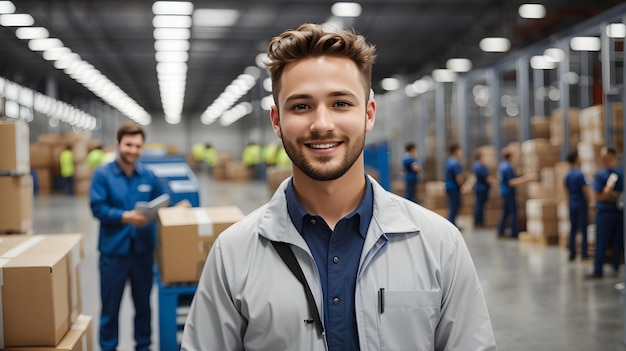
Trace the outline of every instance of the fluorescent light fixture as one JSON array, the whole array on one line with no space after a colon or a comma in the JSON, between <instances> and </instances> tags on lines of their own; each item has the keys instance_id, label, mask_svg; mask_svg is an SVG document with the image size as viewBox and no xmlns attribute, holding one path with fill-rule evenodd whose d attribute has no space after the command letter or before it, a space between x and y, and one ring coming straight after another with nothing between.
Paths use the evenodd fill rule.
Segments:
<instances>
[{"instance_id":1,"label":"fluorescent light fixture","mask_svg":"<svg viewBox=\"0 0 626 351\"><path fill-rule=\"evenodd\" d=\"M72 64L81 60L81 59L79 55L75 53L71 53L66 55L65 55L55 62L54 65L57 69L59 69L63 70L67 68Z\"/></svg>"},{"instance_id":2,"label":"fluorescent light fixture","mask_svg":"<svg viewBox=\"0 0 626 351\"><path fill-rule=\"evenodd\" d=\"M387 91L394 91L399 89L401 84L398 78L385 78L381 80L381 88Z\"/></svg>"},{"instance_id":3,"label":"fluorescent light fixture","mask_svg":"<svg viewBox=\"0 0 626 351\"><path fill-rule=\"evenodd\" d=\"M156 28L190 28L192 24L192 20L190 16L165 15L156 15L153 20L153 26Z\"/></svg>"},{"instance_id":4,"label":"fluorescent light fixture","mask_svg":"<svg viewBox=\"0 0 626 351\"><path fill-rule=\"evenodd\" d=\"M0 1L0 14L9 14L14 13L16 9L14 5L11 1Z\"/></svg>"},{"instance_id":5,"label":"fluorescent light fixture","mask_svg":"<svg viewBox=\"0 0 626 351\"><path fill-rule=\"evenodd\" d=\"M7 100L5 103L5 115L10 118L16 119L19 118L19 104L15 101L11 100Z\"/></svg>"},{"instance_id":6,"label":"fluorescent light fixture","mask_svg":"<svg viewBox=\"0 0 626 351\"><path fill-rule=\"evenodd\" d=\"M345 28L345 25L343 19L339 17L334 17L334 16L330 18L325 22L320 25L325 32L334 33Z\"/></svg>"},{"instance_id":7,"label":"fluorescent light fixture","mask_svg":"<svg viewBox=\"0 0 626 351\"><path fill-rule=\"evenodd\" d=\"M153 5L152 10L154 15L191 15L193 11L193 5L191 2L177 1L156 1Z\"/></svg>"},{"instance_id":8,"label":"fluorescent light fixture","mask_svg":"<svg viewBox=\"0 0 626 351\"><path fill-rule=\"evenodd\" d=\"M33 17L28 14L2 14L0 17L0 25L7 27L20 27L31 26L35 23Z\"/></svg>"},{"instance_id":9,"label":"fluorescent light fixture","mask_svg":"<svg viewBox=\"0 0 626 351\"><path fill-rule=\"evenodd\" d=\"M239 17L239 11L232 9L196 9L193 14L193 22L194 26L205 27L218 27L233 26L236 22Z\"/></svg>"},{"instance_id":10,"label":"fluorescent light fixture","mask_svg":"<svg viewBox=\"0 0 626 351\"><path fill-rule=\"evenodd\" d=\"M274 104L274 100L272 95L269 95L262 98L261 102L261 106L263 110L269 111Z\"/></svg>"},{"instance_id":11,"label":"fluorescent light fixture","mask_svg":"<svg viewBox=\"0 0 626 351\"><path fill-rule=\"evenodd\" d=\"M272 92L272 82L271 78L268 77L263 80L263 86L264 90L268 92Z\"/></svg>"},{"instance_id":12,"label":"fluorescent light fixture","mask_svg":"<svg viewBox=\"0 0 626 351\"><path fill-rule=\"evenodd\" d=\"M42 27L21 27L16 30L16 36L20 39L24 40L37 39L43 39L49 37L49 33L47 29Z\"/></svg>"},{"instance_id":13,"label":"fluorescent light fixture","mask_svg":"<svg viewBox=\"0 0 626 351\"><path fill-rule=\"evenodd\" d=\"M522 18L531 19L540 19L545 17L546 11L545 7L541 4L522 4L518 9L518 13Z\"/></svg>"},{"instance_id":14,"label":"fluorescent light fixture","mask_svg":"<svg viewBox=\"0 0 626 351\"><path fill-rule=\"evenodd\" d=\"M409 84L407 85L406 85L404 90L406 95L409 97L414 97L418 95L419 95L416 90L414 85L413 84Z\"/></svg>"},{"instance_id":15,"label":"fluorescent light fixture","mask_svg":"<svg viewBox=\"0 0 626 351\"><path fill-rule=\"evenodd\" d=\"M190 45L189 41L185 40L156 40L154 46L156 51L189 51Z\"/></svg>"},{"instance_id":16,"label":"fluorescent light fixture","mask_svg":"<svg viewBox=\"0 0 626 351\"><path fill-rule=\"evenodd\" d=\"M425 76L418 80L417 80L412 84L417 94L421 94L426 92L431 89L433 85L433 81L431 77L429 76Z\"/></svg>"},{"instance_id":17,"label":"fluorescent light fixture","mask_svg":"<svg viewBox=\"0 0 626 351\"><path fill-rule=\"evenodd\" d=\"M570 46L572 50L579 51L599 51L601 47L601 42L600 38L596 37L574 37L570 39Z\"/></svg>"},{"instance_id":18,"label":"fluorescent light fixture","mask_svg":"<svg viewBox=\"0 0 626 351\"><path fill-rule=\"evenodd\" d=\"M58 48L63 47L63 43L59 39L55 38L47 38L43 39L33 39L29 40L28 46L30 50L35 51L43 51L48 50L54 48Z\"/></svg>"},{"instance_id":19,"label":"fluorescent light fixture","mask_svg":"<svg viewBox=\"0 0 626 351\"><path fill-rule=\"evenodd\" d=\"M187 62L189 58L189 54L185 51L157 51L155 57L157 62Z\"/></svg>"},{"instance_id":20,"label":"fluorescent light fixture","mask_svg":"<svg viewBox=\"0 0 626 351\"><path fill-rule=\"evenodd\" d=\"M469 59L463 58L452 58L447 61L446 66L447 69L456 72L469 72L472 68L472 63Z\"/></svg>"},{"instance_id":21,"label":"fluorescent light fixture","mask_svg":"<svg viewBox=\"0 0 626 351\"><path fill-rule=\"evenodd\" d=\"M457 77L457 73L447 69L436 69L432 71L432 76L434 81L439 82L453 82L455 81Z\"/></svg>"},{"instance_id":22,"label":"fluorescent light fixture","mask_svg":"<svg viewBox=\"0 0 626 351\"><path fill-rule=\"evenodd\" d=\"M265 67L266 63L269 63L269 59L267 53L263 52L258 54L257 54L255 58L255 64L259 67Z\"/></svg>"},{"instance_id":23,"label":"fluorescent light fixture","mask_svg":"<svg viewBox=\"0 0 626 351\"><path fill-rule=\"evenodd\" d=\"M331 10L332 15L339 17L356 17L360 16L362 9L360 4L355 2L337 2L332 5Z\"/></svg>"},{"instance_id":24,"label":"fluorescent light fixture","mask_svg":"<svg viewBox=\"0 0 626 351\"><path fill-rule=\"evenodd\" d=\"M51 48L43 52L43 58L46 60L51 61L55 61L61 59L65 55L70 54L72 53L70 49L66 47L54 47L56 48Z\"/></svg>"},{"instance_id":25,"label":"fluorescent light fixture","mask_svg":"<svg viewBox=\"0 0 626 351\"><path fill-rule=\"evenodd\" d=\"M613 23L606 26L606 33L608 37L613 38L625 38L626 36L626 25L622 23Z\"/></svg>"},{"instance_id":26,"label":"fluorescent light fixture","mask_svg":"<svg viewBox=\"0 0 626 351\"><path fill-rule=\"evenodd\" d=\"M557 64L556 62L552 61L546 59L546 56L542 55L535 55L537 56L532 56L530 60L530 65L533 69L544 70L552 69L556 68Z\"/></svg>"},{"instance_id":27,"label":"fluorescent light fixture","mask_svg":"<svg viewBox=\"0 0 626 351\"><path fill-rule=\"evenodd\" d=\"M191 32L189 28L155 28L153 35L155 40L189 40L191 36Z\"/></svg>"},{"instance_id":28,"label":"fluorescent light fixture","mask_svg":"<svg viewBox=\"0 0 626 351\"><path fill-rule=\"evenodd\" d=\"M496 37L488 37L482 39L479 44L480 49L485 52L506 52L511 48L511 43L508 38Z\"/></svg>"},{"instance_id":29,"label":"fluorescent light fixture","mask_svg":"<svg viewBox=\"0 0 626 351\"><path fill-rule=\"evenodd\" d=\"M563 50L559 48L549 48L544 51L544 59L550 62L553 62L558 63L563 61L565 57L565 54Z\"/></svg>"}]
</instances>

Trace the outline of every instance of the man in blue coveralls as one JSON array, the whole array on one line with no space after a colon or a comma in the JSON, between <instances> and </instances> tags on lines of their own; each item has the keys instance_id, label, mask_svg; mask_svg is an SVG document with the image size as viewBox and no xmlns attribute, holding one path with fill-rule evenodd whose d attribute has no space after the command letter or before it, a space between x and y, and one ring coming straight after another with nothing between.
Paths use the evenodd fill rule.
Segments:
<instances>
[{"instance_id":1,"label":"man in blue coveralls","mask_svg":"<svg viewBox=\"0 0 626 351\"><path fill-rule=\"evenodd\" d=\"M445 165L445 185L448 198L448 219L451 223L456 225L455 221L461 204L461 186L464 182L464 178L460 162L461 153L461 149L459 145L455 143L449 147L449 153L450 155Z\"/></svg>"},{"instance_id":2,"label":"man in blue coveralls","mask_svg":"<svg viewBox=\"0 0 626 351\"><path fill-rule=\"evenodd\" d=\"M617 168L617 154L614 148L606 147L601 150L601 157L604 167L600 172L595 175L593 183L593 189L595 193L597 214L596 215L596 252L595 252L593 273L587 277L592 279L603 277L603 267L607 246L612 245L612 264L616 277L621 263L623 244L623 209L620 203L620 197L623 190L623 173L621 169Z\"/></svg>"},{"instance_id":3,"label":"man in blue coveralls","mask_svg":"<svg viewBox=\"0 0 626 351\"><path fill-rule=\"evenodd\" d=\"M500 190L503 201L504 207L503 213L498 228L498 237L503 239L507 220L510 220L511 232L511 237L516 238L518 237L516 192L514 187L535 179L535 174L528 174L517 177L512 165L513 154L510 150L505 148L502 153L503 159L498 166L498 176L500 183Z\"/></svg>"},{"instance_id":4,"label":"man in blue coveralls","mask_svg":"<svg viewBox=\"0 0 626 351\"><path fill-rule=\"evenodd\" d=\"M405 146L405 153L402 160L402 168L404 173L405 183L405 198L417 203L416 197L416 193L418 180L419 175L422 173L422 168L418 161L417 156L417 146L413 143L407 143Z\"/></svg>"},{"instance_id":5,"label":"man in blue coveralls","mask_svg":"<svg viewBox=\"0 0 626 351\"><path fill-rule=\"evenodd\" d=\"M488 169L484 164L482 158L482 153L480 150L476 150L474 155L475 161L473 165L473 170L476 180L475 191L476 203L475 201L474 222L474 226L479 227L484 226L484 208L488 197L490 186L496 183L496 179L490 175Z\"/></svg>"},{"instance_id":6,"label":"man in blue coveralls","mask_svg":"<svg viewBox=\"0 0 626 351\"><path fill-rule=\"evenodd\" d=\"M579 230L582 236L581 251L581 258L584 260L588 259L587 232L589 203L590 197L590 189L580 168L581 162L578 153L575 149L567 155L567 162L570 164L571 168L564 180L568 202L570 223L569 251L570 249L569 261L574 261L576 257L576 236Z\"/></svg>"},{"instance_id":7,"label":"man in blue coveralls","mask_svg":"<svg viewBox=\"0 0 626 351\"><path fill-rule=\"evenodd\" d=\"M130 281L135 310L134 326L135 348L139 351L150 350L151 340L151 316L150 297L153 275L153 251L155 247L155 222L142 213L134 209L137 202L142 201L148 202L164 193L159 181L149 170L138 161L142 153L146 133L139 124L127 123L118 128L115 146L119 152L116 161L97 168L94 172L90 193L90 203L93 215L100 221L99 248L100 253L99 263L100 277L101 309L99 340L102 351L116 350L118 343L119 325L119 309L126 281Z\"/></svg>"}]
</instances>

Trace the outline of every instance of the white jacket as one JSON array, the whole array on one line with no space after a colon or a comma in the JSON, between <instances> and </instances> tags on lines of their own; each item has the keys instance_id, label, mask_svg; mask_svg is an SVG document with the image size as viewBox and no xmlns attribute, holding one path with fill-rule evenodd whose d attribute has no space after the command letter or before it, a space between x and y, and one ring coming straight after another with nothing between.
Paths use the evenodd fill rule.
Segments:
<instances>
[{"instance_id":1,"label":"white jacket","mask_svg":"<svg viewBox=\"0 0 626 351\"><path fill-rule=\"evenodd\" d=\"M444 218L412 202L388 192L371 178L374 191L373 215L362 251L355 292L356 317L361 350L457 350L461 351L496 350L494 335L480 284L469 252L459 231ZM319 275L311 253L304 240L294 227L287 212L285 193L287 179L278 189L270 201L221 234L210 251L184 328L182 350L228 351L232 350L295 351L327 351L325 339L317 334L314 324L303 322L310 317L302 285L288 269L269 241L285 241L291 245L315 297L323 321L322 290ZM380 288L384 288L384 310L381 314L378 295Z\"/></svg>"}]
</instances>

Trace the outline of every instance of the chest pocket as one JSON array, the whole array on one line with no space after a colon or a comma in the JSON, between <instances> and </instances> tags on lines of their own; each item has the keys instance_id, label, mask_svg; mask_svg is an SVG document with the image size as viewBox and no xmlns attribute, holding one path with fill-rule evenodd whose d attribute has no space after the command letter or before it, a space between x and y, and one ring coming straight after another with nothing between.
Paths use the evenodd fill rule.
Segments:
<instances>
[{"instance_id":1,"label":"chest pocket","mask_svg":"<svg viewBox=\"0 0 626 351\"><path fill-rule=\"evenodd\" d=\"M434 350L434 331L439 319L441 304L441 292L437 290L398 291L386 290L384 294L384 312L379 314L381 350Z\"/></svg>"}]
</instances>

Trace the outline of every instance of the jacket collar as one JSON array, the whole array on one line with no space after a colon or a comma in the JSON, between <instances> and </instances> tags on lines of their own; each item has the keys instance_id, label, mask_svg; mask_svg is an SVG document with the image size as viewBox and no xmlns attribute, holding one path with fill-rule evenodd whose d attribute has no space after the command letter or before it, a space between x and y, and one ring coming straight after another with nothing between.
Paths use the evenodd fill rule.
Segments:
<instances>
[{"instance_id":1,"label":"jacket collar","mask_svg":"<svg viewBox=\"0 0 626 351\"><path fill-rule=\"evenodd\" d=\"M373 188L374 202L372 219L369 227L366 239L366 244L371 241L376 242L380 236L387 234L387 235L420 232L419 228L406 216L406 209L399 207L399 201L372 178L368 176ZM265 208L264 212L260 221L259 230L259 235L269 240L274 241L286 242L306 249L306 243L294 226L288 213L287 208L285 191L292 177L290 177L282 182Z\"/></svg>"}]
</instances>

